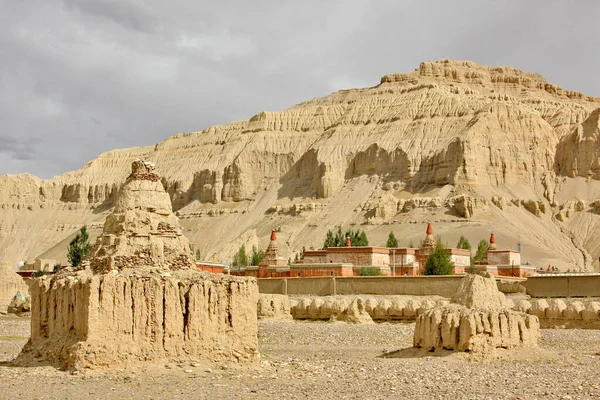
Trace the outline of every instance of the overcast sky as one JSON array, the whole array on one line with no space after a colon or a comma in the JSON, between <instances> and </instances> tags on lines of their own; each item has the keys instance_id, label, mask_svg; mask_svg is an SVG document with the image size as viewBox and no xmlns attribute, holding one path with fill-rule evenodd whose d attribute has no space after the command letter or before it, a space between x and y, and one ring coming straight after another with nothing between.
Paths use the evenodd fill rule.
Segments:
<instances>
[{"instance_id":1,"label":"overcast sky","mask_svg":"<svg viewBox=\"0 0 600 400\"><path fill-rule=\"evenodd\" d=\"M262 110L282 110L302 101L347 88L374 86L385 73L413 71L421 62L445 58L470 60L487 65L508 65L544 75L550 82L600 98L600 1L497 1L423 1L309 0L298 1L70 0L0 0L0 174L27 172L46 178L75 169L109 149L153 144L179 132L202 130L208 126L248 118Z\"/></svg>"}]
</instances>

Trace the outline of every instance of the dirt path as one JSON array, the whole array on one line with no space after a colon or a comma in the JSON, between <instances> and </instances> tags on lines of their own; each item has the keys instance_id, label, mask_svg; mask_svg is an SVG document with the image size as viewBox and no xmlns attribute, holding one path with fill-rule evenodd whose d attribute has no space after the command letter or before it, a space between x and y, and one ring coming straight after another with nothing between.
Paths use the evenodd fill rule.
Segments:
<instances>
[{"instance_id":1,"label":"dirt path","mask_svg":"<svg viewBox=\"0 0 600 400\"><path fill-rule=\"evenodd\" d=\"M423 398L560 399L600 398L600 330L544 330L539 349L534 351L502 352L483 361L475 362L465 355L428 353L424 356L407 349L411 346L414 324L384 324L360 325L301 322L261 322L259 328L262 359L260 367L241 369L233 365L168 364L142 368L138 366L104 371L87 371L74 375L48 367L13 367L7 362L17 355L29 334L29 319L1 316L0 321L0 372L1 398L60 399L70 398L87 399L109 398L114 399L301 399L354 399Z\"/></svg>"}]
</instances>

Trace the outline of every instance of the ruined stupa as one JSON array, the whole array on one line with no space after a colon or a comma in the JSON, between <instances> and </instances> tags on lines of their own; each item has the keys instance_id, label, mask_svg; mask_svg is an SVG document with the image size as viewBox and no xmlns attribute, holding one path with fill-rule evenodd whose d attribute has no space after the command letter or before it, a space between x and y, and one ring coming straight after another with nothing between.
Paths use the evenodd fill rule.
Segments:
<instances>
[{"instance_id":1,"label":"ruined stupa","mask_svg":"<svg viewBox=\"0 0 600 400\"><path fill-rule=\"evenodd\" d=\"M169 198L151 164L137 159L132 165L132 171L116 200L113 213L107 217L103 233L91 250L90 268L71 269L37 279L31 284L31 336L19 359L26 362L33 356L66 368L81 367L111 366L120 363L194 360L205 362L231 361L250 362L257 360L257 315L258 289L255 279L205 273L194 269L188 241L182 234L177 217L173 215Z\"/></svg>"},{"instance_id":2,"label":"ruined stupa","mask_svg":"<svg viewBox=\"0 0 600 400\"><path fill-rule=\"evenodd\" d=\"M536 316L514 311L509 308L504 294L498 290L494 277L486 273L485 276L469 274L464 277L457 292L452 298L450 304L432 308L419 316L416 323L413 342L414 346L428 350L444 349L458 351L470 351L480 353L488 352L496 348L515 348L521 346L535 346L539 337L539 321Z\"/></svg>"},{"instance_id":3,"label":"ruined stupa","mask_svg":"<svg viewBox=\"0 0 600 400\"><path fill-rule=\"evenodd\" d=\"M106 219L103 232L90 252L91 258L90 262L92 270L97 273L137 266L156 266L165 270L193 268L194 264L188 239L183 235L178 219L173 213L170 197L165 191L152 163L137 160L132 163L132 171L120 191L115 203L114 211Z\"/></svg>"}]
</instances>

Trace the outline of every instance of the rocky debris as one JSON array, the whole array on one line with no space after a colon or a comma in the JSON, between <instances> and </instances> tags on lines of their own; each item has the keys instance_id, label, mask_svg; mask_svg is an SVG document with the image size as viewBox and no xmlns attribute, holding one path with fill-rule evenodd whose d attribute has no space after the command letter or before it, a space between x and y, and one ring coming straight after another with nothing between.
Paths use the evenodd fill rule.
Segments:
<instances>
[{"instance_id":1,"label":"rocky debris","mask_svg":"<svg viewBox=\"0 0 600 400\"><path fill-rule=\"evenodd\" d=\"M512 203L505 198L501 196L492 196L491 201L495 206L502 210L503 210L508 206L512 204Z\"/></svg>"},{"instance_id":2,"label":"rocky debris","mask_svg":"<svg viewBox=\"0 0 600 400\"><path fill-rule=\"evenodd\" d=\"M546 213L546 207L544 202L532 200L521 200L521 205L526 209L533 214L538 217L542 216L540 215Z\"/></svg>"},{"instance_id":3,"label":"rocky debris","mask_svg":"<svg viewBox=\"0 0 600 400\"><path fill-rule=\"evenodd\" d=\"M487 208L488 206L487 200L483 198L478 198L470 196L464 195L460 195L458 196L452 197L446 200L446 207L453 208L460 217L469 219L474 216L476 210L482 210Z\"/></svg>"},{"instance_id":4,"label":"rocky debris","mask_svg":"<svg viewBox=\"0 0 600 400\"><path fill-rule=\"evenodd\" d=\"M534 346L539 336L539 322L537 317L519 312L510 310L503 294L498 291L494 278L490 275L484 276L469 274L464 277L457 293L450 304L437 306L420 315L417 320L413 342L414 346L428 350L443 349L458 351L470 351L480 353L486 353L496 348L514 348L520 346Z\"/></svg>"},{"instance_id":5,"label":"rocky debris","mask_svg":"<svg viewBox=\"0 0 600 400\"><path fill-rule=\"evenodd\" d=\"M8 306L7 313L20 314L25 312L29 312L31 308L31 301L30 297L28 293L22 294L21 292L17 292L17 293Z\"/></svg>"},{"instance_id":6,"label":"rocky debris","mask_svg":"<svg viewBox=\"0 0 600 400\"><path fill-rule=\"evenodd\" d=\"M262 358L261 363L250 367L229 362L208 365L185 358L179 362L140 368L136 365L92 371L82 368L82 372L72 375L49 366L30 368L15 367L10 361L18 352L29 336L30 322L27 318L0 317L0 337L13 339L0 341L0 380L7 383L3 388L3 398L21 398L25 392L32 398L211 398L312 399L334 400L344 398L459 399L463 398L480 399L594 399L600 397L600 386L597 380L600 358L594 354L598 345L598 332L594 330L543 330L539 348L521 352L505 352L497 358L485 360L485 364L471 361L478 359L477 355L454 353L446 357L435 357L430 353L411 349L415 323L349 324L333 324L263 320L259 322L259 346ZM503 384L493 384L490 377Z\"/></svg>"},{"instance_id":7,"label":"rocky debris","mask_svg":"<svg viewBox=\"0 0 600 400\"><path fill-rule=\"evenodd\" d=\"M559 211L555 217L560 221L564 221L572 216L576 212L581 212L585 210L586 205L584 200L580 199L573 199L566 202L561 206Z\"/></svg>"}]
</instances>

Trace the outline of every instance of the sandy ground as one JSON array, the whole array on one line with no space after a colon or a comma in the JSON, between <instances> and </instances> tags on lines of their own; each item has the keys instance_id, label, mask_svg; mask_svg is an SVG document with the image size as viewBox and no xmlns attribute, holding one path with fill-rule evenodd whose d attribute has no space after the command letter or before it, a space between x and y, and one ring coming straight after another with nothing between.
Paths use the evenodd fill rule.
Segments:
<instances>
[{"instance_id":1,"label":"sandy ground","mask_svg":"<svg viewBox=\"0 0 600 400\"><path fill-rule=\"evenodd\" d=\"M423 353L410 349L414 324L390 324L354 325L342 323L294 322L260 322L261 366L243 368L233 365L204 365L187 362L142 367L138 366L100 371L84 371L74 375L49 366L17 367L10 362L19 352L29 333L29 319L25 317L0 316L0 398L13 399L96 399L101 398L122 399L228 399L232 398L253 399L422 399L426 398L439 399L575 399L600 398L600 330L543 330L539 348L531 351L501 352L482 361L465 354Z\"/></svg>"}]
</instances>

